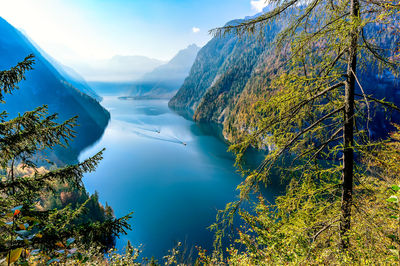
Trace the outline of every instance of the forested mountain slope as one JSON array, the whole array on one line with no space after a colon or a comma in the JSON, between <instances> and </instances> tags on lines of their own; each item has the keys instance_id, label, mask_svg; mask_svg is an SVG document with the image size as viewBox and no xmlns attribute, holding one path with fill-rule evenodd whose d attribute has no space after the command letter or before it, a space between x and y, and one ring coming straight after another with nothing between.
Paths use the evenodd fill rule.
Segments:
<instances>
[{"instance_id":1,"label":"forested mountain slope","mask_svg":"<svg viewBox=\"0 0 400 266\"><path fill-rule=\"evenodd\" d=\"M187 78L182 86L177 93L171 100L169 104L171 107L178 108L185 108L193 110L196 110L205 94L221 77L225 73L231 65L231 61L241 56L233 51L240 52L239 49L234 50L239 44L238 38L232 35L230 35L223 38L214 38L209 42L200 50ZM241 21L235 21L238 23Z\"/></svg>"},{"instance_id":2,"label":"forested mountain slope","mask_svg":"<svg viewBox=\"0 0 400 266\"><path fill-rule=\"evenodd\" d=\"M109 113L93 98L84 93L78 89L61 73L34 47L25 36L9 24L4 20L0 18L0 51L1 55L0 62L0 69L8 69L16 64L29 54L35 54L35 60L34 70L29 72L26 79L19 84L20 89L13 92L13 95L5 97L6 104L1 105L2 110L6 110L12 117L24 112L45 104L49 106L49 113L59 113L60 122L71 117L78 115L77 137L72 141L69 149L58 148L54 151L51 151L51 159L59 163L70 163L76 161L80 151L94 143L102 135L110 117ZM74 83L80 83L75 79ZM87 86L83 83L82 87Z\"/></svg>"},{"instance_id":3,"label":"forested mountain slope","mask_svg":"<svg viewBox=\"0 0 400 266\"><path fill-rule=\"evenodd\" d=\"M170 107L176 109L185 109L193 112L195 121L209 121L223 124L225 137L232 140L241 135L240 132L251 130L248 126L251 120L256 118L254 104L261 100L265 100L269 95L268 85L282 65L287 52L283 48L276 53L273 41L283 26L278 23L273 23L268 26L264 38L244 36L240 38L233 34L228 34L222 37L216 36L200 50L190 72L183 85L169 103ZM384 99L400 104L400 87L398 81L392 76L387 76L384 72L380 75L372 74L375 66L371 62L370 67L360 70L360 81L366 93L371 94L380 99ZM376 119L370 129L373 136L377 137L385 135L389 130L390 124L382 119ZM393 113L392 122L400 121L400 115ZM370 28L368 34L378 34L378 29ZM388 114L381 111L373 114L380 117ZM235 20L226 25L232 25L244 20ZM387 41L389 46L392 39L388 36Z\"/></svg>"},{"instance_id":4,"label":"forested mountain slope","mask_svg":"<svg viewBox=\"0 0 400 266\"><path fill-rule=\"evenodd\" d=\"M245 36L240 38L232 34L221 37L215 37L201 49L191 70L183 85L174 97L170 101L169 106L173 108L182 109L182 108L192 110L195 114L194 119L200 121L210 121L222 123L227 119L234 108L239 96L241 95L249 82L253 82L260 79L259 73L263 71L266 64L274 63L268 60L272 58L273 50L272 42L280 29L279 25L271 25L268 29L268 33L262 41L256 37ZM228 25L233 25L244 20L236 20L228 23Z\"/></svg>"}]
</instances>

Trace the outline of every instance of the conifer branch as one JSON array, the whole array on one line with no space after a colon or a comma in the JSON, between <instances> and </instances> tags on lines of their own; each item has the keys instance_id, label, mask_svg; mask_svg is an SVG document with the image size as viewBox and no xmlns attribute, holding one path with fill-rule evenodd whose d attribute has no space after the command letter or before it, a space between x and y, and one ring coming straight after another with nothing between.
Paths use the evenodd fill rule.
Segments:
<instances>
[{"instance_id":1,"label":"conifer branch","mask_svg":"<svg viewBox=\"0 0 400 266\"><path fill-rule=\"evenodd\" d=\"M235 32L235 34L240 36L247 32L248 33L254 33L257 26L261 25L277 17L299 2L299 0L291 0L280 6L280 5L271 11L261 15L256 18L240 23L237 25L230 25L223 27L213 29L209 31L210 34L216 37L224 36L230 33Z\"/></svg>"},{"instance_id":2,"label":"conifer branch","mask_svg":"<svg viewBox=\"0 0 400 266\"><path fill-rule=\"evenodd\" d=\"M21 62L20 62L15 66L8 70L6 70L0 71L0 102L3 103L4 95L12 93L13 90L18 89L17 83L18 83L23 80L25 80L25 72L33 69L34 59L34 55L30 54Z\"/></svg>"},{"instance_id":3,"label":"conifer branch","mask_svg":"<svg viewBox=\"0 0 400 266\"><path fill-rule=\"evenodd\" d=\"M296 113L303 107L310 102L322 96L331 91L340 87L344 86L345 84L344 82L340 82L327 88L320 92L302 101L296 105L292 107L287 111L285 113L288 118L292 117L295 113ZM261 129L253 136L255 138L259 136L263 133L267 131L270 127L278 123L282 122L282 118L276 117L276 119L272 121Z\"/></svg>"},{"instance_id":4,"label":"conifer branch","mask_svg":"<svg viewBox=\"0 0 400 266\"><path fill-rule=\"evenodd\" d=\"M272 165L289 147L303 135L325 120L337 113L343 110L344 106L331 112L320 118L312 124L306 128L302 130L286 144L280 150L275 156L274 154L274 160L272 161ZM258 174L256 175L259 175L265 168L269 160L265 159L262 163L256 170Z\"/></svg>"},{"instance_id":5,"label":"conifer branch","mask_svg":"<svg viewBox=\"0 0 400 266\"><path fill-rule=\"evenodd\" d=\"M308 154L312 153L313 151L317 150L310 158L304 166L308 165L308 163L309 163L315 158L331 143L340 139L342 137L337 137L337 136L342 130L342 128L340 127L331 135L329 139L320 144L314 148L307 150L296 156L296 157L293 161L293 162L302 158Z\"/></svg>"},{"instance_id":6,"label":"conifer branch","mask_svg":"<svg viewBox=\"0 0 400 266\"><path fill-rule=\"evenodd\" d=\"M393 69L397 69L398 68L400 64L395 62L391 61L378 53L366 39L365 37L364 30L363 28L361 31L361 37L365 46L370 53L379 61L387 65Z\"/></svg>"},{"instance_id":7,"label":"conifer branch","mask_svg":"<svg viewBox=\"0 0 400 266\"><path fill-rule=\"evenodd\" d=\"M311 157L306 164L306 165L318 156L332 141L336 140L336 136L343 130L343 128L339 128L326 142L322 144L322 145Z\"/></svg>"},{"instance_id":8,"label":"conifer branch","mask_svg":"<svg viewBox=\"0 0 400 266\"><path fill-rule=\"evenodd\" d=\"M28 189L37 189L43 186L43 182L48 182L58 180L62 182L73 181L74 185L79 187L84 173L89 173L94 171L102 157L102 155L105 149L103 149L95 155L79 164L62 168L43 174L36 174L32 177L20 177L13 181L6 181L0 182L0 190L6 190L11 187L15 187L21 189L27 188Z\"/></svg>"},{"instance_id":9,"label":"conifer branch","mask_svg":"<svg viewBox=\"0 0 400 266\"><path fill-rule=\"evenodd\" d=\"M368 99L380 104L386 107L390 108L399 112L400 112L400 108L393 104L392 103L383 101L384 100L377 99L371 96L367 95L362 95L355 93L354 95L361 97L365 97L364 96Z\"/></svg>"}]
</instances>

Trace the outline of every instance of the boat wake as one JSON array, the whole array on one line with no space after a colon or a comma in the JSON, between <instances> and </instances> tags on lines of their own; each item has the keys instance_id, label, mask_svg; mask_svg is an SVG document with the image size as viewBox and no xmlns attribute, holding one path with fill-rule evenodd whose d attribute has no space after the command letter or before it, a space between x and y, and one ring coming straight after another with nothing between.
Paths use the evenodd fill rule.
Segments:
<instances>
[{"instance_id":1,"label":"boat wake","mask_svg":"<svg viewBox=\"0 0 400 266\"><path fill-rule=\"evenodd\" d=\"M118 121L120 122L122 127L120 128L126 129L130 132L138 136L143 137L149 139L168 142L173 143L180 144L186 146L188 146L186 142L180 139L175 136L171 136L170 134L163 134L160 129L162 128L149 126L148 124L141 123L140 121L136 121L139 123L134 123L123 121Z\"/></svg>"},{"instance_id":2,"label":"boat wake","mask_svg":"<svg viewBox=\"0 0 400 266\"><path fill-rule=\"evenodd\" d=\"M152 132L160 134L161 133L160 129L156 128L150 128L136 127L138 129L145 131Z\"/></svg>"},{"instance_id":3,"label":"boat wake","mask_svg":"<svg viewBox=\"0 0 400 266\"><path fill-rule=\"evenodd\" d=\"M141 137L144 137L150 139L162 141L167 142L179 144L184 144L186 147L186 143L183 142L177 139L161 137L159 137L155 135L154 136L152 135L146 134L142 132L138 131L131 131L135 134Z\"/></svg>"}]
</instances>

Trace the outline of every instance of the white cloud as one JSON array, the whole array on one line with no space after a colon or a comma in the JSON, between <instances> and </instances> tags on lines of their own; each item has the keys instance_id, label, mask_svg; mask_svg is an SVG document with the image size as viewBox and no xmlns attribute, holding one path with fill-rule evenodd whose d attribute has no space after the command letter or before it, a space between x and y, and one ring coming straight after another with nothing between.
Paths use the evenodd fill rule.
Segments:
<instances>
[{"instance_id":1,"label":"white cloud","mask_svg":"<svg viewBox=\"0 0 400 266\"><path fill-rule=\"evenodd\" d=\"M193 26L192 31L193 33L197 33L200 32L200 28L194 27Z\"/></svg>"},{"instance_id":2,"label":"white cloud","mask_svg":"<svg viewBox=\"0 0 400 266\"><path fill-rule=\"evenodd\" d=\"M252 8L253 9L257 11L257 12L261 12L265 6L266 7L268 5L268 1L264 0L252 0L250 1Z\"/></svg>"}]
</instances>

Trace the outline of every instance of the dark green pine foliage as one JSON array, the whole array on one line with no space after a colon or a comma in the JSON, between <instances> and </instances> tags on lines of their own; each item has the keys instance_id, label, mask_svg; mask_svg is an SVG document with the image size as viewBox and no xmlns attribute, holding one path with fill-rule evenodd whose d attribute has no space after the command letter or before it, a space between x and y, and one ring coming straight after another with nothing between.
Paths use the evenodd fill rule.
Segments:
<instances>
[{"instance_id":1,"label":"dark green pine foliage","mask_svg":"<svg viewBox=\"0 0 400 266\"><path fill-rule=\"evenodd\" d=\"M39 202L42 196L54 191L57 184L66 184L75 190L83 190L82 174L94 171L98 163L102 158L102 151L90 158L78 164L47 170L38 167L39 162L44 162L48 165L49 161L41 157L41 151L54 148L57 144L65 147L74 137L77 116L60 123L57 119L57 114L47 114L47 106L41 106L32 111L23 113L12 119L7 120L7 112L3 111L0 115L0 243L0 258L10 263L32 250L49 258L54 257L55 251L69 246L73 241L75 246L86 247L100 247L105 249L104 243L112 242L110 238L124 234L130 227L127 221L130 215L117 219L113 218L111 211L107 210L107 218L102 222L91 223L82 219L93 200L92 196L81 204L73 208L69 205L58 209L41 209ZM0 100L4 103L4 95L9 93L18 88L17 84L25 78L25 73L33 68L34 56L30 55L10 70L0 72Z\"/></svg>"}]
</instances>

